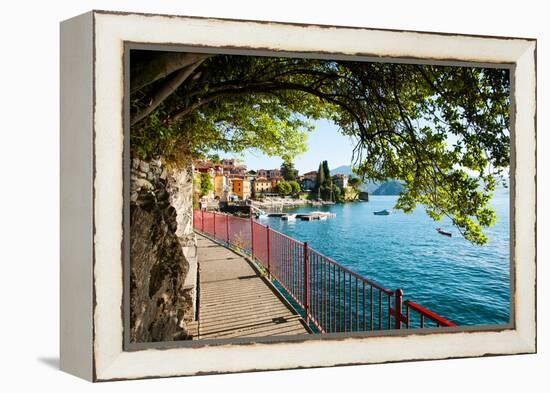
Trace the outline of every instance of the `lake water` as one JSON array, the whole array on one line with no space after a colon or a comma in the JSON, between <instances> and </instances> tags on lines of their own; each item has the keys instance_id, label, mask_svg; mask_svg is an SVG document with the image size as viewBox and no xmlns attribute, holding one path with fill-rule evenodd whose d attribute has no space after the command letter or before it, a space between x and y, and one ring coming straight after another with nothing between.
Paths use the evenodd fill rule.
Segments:
<instances>
[{"instance_id":1,"label":"lake water","mask_svg":"<svg viewBox=\"0 0 550 393\"><path fill-rule=\"evenodd\" d=\"M319 221L283 221L278 218L269 218L261 220L273 228L302 241L307 241L309 246L352 270L378 282L389 289L403 288L405 298L413 301L460 325L499 324L509 323L510 312L509 214L509 194L500 189L491 202L497 213L497 224L485 230L490 240L487 245L481 246L474 245L465 240L447 218L439 222L433 222L420 206L410 215L397 210L388 216L374 216L373 211L393 208L397 196L372 196L370 201L319 207L294 208L293 213L319 210L335 212L337 217ZM438 226L452 233L452 237L443 236L435 231Z\"/></svg>"}]
</instances>

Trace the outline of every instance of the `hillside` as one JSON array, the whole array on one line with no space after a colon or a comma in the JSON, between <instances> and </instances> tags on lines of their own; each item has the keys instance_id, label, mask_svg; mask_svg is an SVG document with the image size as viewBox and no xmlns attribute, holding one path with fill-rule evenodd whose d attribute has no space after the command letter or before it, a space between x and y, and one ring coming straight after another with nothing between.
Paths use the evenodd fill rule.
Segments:
<instances>
[{"instance_id":1,"label":"hillside","mask_svg":"<svg viewBox=\"0 0 550 393\"><path fill-rule=\"evenodd\" d=\"M380 185L372 181L368 181L367 183L364 183L359 186L359 188L361 191L365 191L371 194L378 188L379 188Z\"/></svg>"},{"instance_id":2,"label":"hillside","mask_svg":"<svg viewBox=\"0 0 550 393\"><path fill-rule=\"evenodd\" d=\"M372 181L367 182L362 184L358 187L361 191L365 191L373 195L397 195L404 189L401 183L397 181L388 181L384 183L380 184L376 183ZM343 174L349 176L354 176L350 166L344 165L333 169L330 171L331 175L339 174Z\"/></svg>"},{"instance_id":3,"label":"hillside","mask_svg":"<svg viewBox=\"0 0 550 393\"><path fill-rule=\"evenodd\" d=\"M332 176L336 174L343 174L351 177L356 176L351 169L351 167L347 165L343 165L333 169L330 172ZM371 193L377 189L378 188L378 184L369 181L369 182L360 185L359 188L360 191L365 191Z\"/></svg>"},{"instance_id":4,"label":"hillside","mask_svg":"<svg viewBox=\"0 0 550 393\"><path fill-rule=\"evenodd\" d=\"M372 195L398 195L402 192L404 188L402 184L400 182L396 181L388 181L379 186L373 193L372 191Z\"/></svg>"},{"instance_id":5,"label":"hillside","mask_svg":"<svg viewBox=\"0 0 550 393\"><path fill-rule=\"evenodd\" d=\"M353 173L350 166L346 165L342 165L344 166L340 166L331 170L330 171L331 176L335 175L336 174L343 174L348 176L353 175Z\"/></svg>"}]
</instances>

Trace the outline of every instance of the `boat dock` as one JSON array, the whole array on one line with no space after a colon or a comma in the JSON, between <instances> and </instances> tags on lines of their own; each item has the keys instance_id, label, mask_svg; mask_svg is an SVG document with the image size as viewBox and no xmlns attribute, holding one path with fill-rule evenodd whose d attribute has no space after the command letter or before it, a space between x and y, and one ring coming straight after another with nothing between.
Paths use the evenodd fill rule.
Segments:
<instances>
[{"instance_id":1,"label":"boat dock","mask_svg":"<svg viewBox=\"0 0 550 393\"><path fill-rule=\"evenodd\" d=\"M286 213L271 213L266 215L269 217L277 217L287 221L290 217L291 218L299 219L303 221L322 220L329 218L335 218L336 214L335 213L316 211L317 212L303 213L294 214Z\"/></svg>"}]
</instances>

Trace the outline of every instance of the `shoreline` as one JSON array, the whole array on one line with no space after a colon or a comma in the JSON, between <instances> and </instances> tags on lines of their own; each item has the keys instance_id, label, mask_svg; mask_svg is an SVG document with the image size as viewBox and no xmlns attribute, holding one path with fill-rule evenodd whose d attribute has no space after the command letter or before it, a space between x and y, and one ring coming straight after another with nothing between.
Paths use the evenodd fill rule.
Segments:
<instances>
[{"instance_id":1,"label":"shoreline","mask_svg":"<svg viewBox=\"0 0 550 393\"><path fill-rule=\"evenodd\" d=\"M316 201L305 199L276 198L271 198L268 200L260 201L254 200L250 200L253 207L264 210L282 210L292 208L302 207L307 206L320 206L333 205L337 202L320 201ZM353 201L345 201L344 203L351 202L355 202Z\"/></svg>"}]
</instances>

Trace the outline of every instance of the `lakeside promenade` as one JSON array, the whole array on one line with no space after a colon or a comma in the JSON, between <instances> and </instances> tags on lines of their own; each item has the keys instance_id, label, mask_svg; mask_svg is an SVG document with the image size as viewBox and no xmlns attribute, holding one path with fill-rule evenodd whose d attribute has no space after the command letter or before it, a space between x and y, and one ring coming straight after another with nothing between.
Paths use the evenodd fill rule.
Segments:
<instances>
[{"instance_id":1,"label":"lakeside promenade","mask_svg":"<svg viewBox=\"0 0 550 393\"><path fill-rule=\"evenodd\" d=\"M259 337L287 335L309 334L304 321L287 302L258 271L253 265L244 258L231 250L197 233L198 248L200 291L199 313L197 339L213 339L247 337Z\"/></svg>"}]
</instances>

